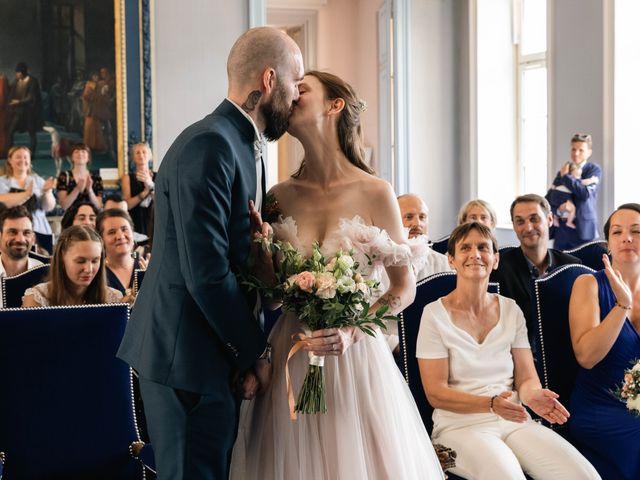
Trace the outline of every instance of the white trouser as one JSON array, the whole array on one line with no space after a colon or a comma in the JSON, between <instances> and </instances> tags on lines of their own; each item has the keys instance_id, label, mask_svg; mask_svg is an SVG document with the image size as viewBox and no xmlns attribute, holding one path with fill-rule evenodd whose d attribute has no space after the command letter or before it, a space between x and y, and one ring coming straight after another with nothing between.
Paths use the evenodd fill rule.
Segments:
<instances>
[{"instance_id":1,"label":"white trouser","mask_svg":"<svg viewBox=\"0 0 640 480\"><path fill-rule=\"evenodd\" d=\"M530 420L524 423L518 423L507 421L496 415L494 420L486 421L477 424L446 429L434 439L434 443L439 443L451 448L457 452L456 467L450 471L469 480L525 479L523 470L536 480L554 479L579 480L601 479L593 466L572 445L550 429Z\"/></svg>"}]
</instances>

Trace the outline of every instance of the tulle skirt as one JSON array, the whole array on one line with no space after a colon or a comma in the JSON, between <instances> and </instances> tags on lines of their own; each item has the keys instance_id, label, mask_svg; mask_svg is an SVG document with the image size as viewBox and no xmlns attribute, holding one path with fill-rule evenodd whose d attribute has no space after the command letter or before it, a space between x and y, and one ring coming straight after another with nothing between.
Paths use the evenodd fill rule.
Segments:
<instances>
[{"instance_id":1,"label":"tulle skirt","mask_svg":"<svg viewBox=\"0 0 640 480\"><path fill-rule=\"evenodd\" d=\"M273 349L273 375L270 387L255 400L242 402L238 437L234 448L230 478L240 480L263 479L339 480L444 479L443 473L410 392L397 367L382 334L372 337L366 336L348 349L344 355L326 357L324 369L328 413L311 415L298 414L296 422L290 419L284 368L288 352L293 345L292 335L303 331L295 315L285 314L276 323L270 338ZM293 356L289 363L294 395L298 394L308 367L308 355L302 350Z\"/></svg>"}]
</instances>

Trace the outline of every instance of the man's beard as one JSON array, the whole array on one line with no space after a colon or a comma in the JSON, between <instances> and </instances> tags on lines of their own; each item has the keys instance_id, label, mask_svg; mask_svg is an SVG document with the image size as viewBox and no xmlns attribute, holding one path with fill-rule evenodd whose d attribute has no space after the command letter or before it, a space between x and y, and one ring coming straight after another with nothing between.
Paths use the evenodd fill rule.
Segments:
<instances>
[{"instance_id":1,"label":"man's beard","mask_svg":"<svg viewBox=\"0 0 640 480\"><path fill-rule=\"evenodd\" d=\"M24 244L25 246L24 250L18 250L13 247L13 242L7 246L6 253L12 260L19 260L23 259L28 256L29 248L29 244Z\"/></svg>"},{"instance_id":2,"label":"man's beard","mask_svg":"<svg viewBox=\"0 0 640 480\"><path fill-rule=\"evenodd\" d=\"M291 111L291 107L286 104L285 97L285 93L284 89L277 87L274 91L273 97L271 101L261 107L261 112L265 120L265 129L263 133L265 137L268 141L276 141L285 133L288 128Z\"/></svg>"}]
</instances>

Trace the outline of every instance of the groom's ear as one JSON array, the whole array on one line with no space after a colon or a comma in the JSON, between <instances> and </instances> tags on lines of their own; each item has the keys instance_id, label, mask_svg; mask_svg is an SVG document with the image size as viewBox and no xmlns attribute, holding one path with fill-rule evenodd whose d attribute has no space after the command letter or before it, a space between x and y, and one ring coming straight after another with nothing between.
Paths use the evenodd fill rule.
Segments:
<instances>
[{"instance_id":1,"label":"groom's ear","mask_svg":"<svg viewBox=\"0 0 640 480\"><path fill-rule=\"evenodd\" d=\"M330 100L330 105L329 109L328 114L335 114L339 113L343 110L345 106L345 102L344 99L340 98L335 98L337 99Z\"/></svg>"}]
</instances>

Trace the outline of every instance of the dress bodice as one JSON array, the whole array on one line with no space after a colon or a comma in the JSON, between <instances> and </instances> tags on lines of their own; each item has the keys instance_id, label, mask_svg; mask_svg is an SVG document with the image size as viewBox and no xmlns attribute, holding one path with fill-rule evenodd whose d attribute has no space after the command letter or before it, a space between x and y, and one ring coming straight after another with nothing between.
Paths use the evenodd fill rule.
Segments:
<instances>
[{"instance_id":1,"label":"dress bodice","mask_svg":"<svg viewBox=\"0 0 640 480\"><path fill-rule=\"evenodd\" d=\"M631 368L631 361L640 357L640 335L628 319L625 320L618 337L605 357L592 368L588 369L579 368L574 392L582 399L598 403L602 402L617 405L621 408L627 408L611 394L622 381L625 369ZM616 302L616 298L603 269L602 270L594 274L598 284L598 292L601 322L609 314Z\"/></svg>"},{"instance_id":2,"label":"dress bodice","mask_svg":"<svg viewBox=\"0 0 640 480\"><path fill-rule=\"evenodd\" d=\"M361 216L357 215L350 219L344 218L339 219L338 226L325 237L320 246L320 251L327 259L333 256L340 250L353 253L354 260L360 264L360 272L364 277L375 280L381 280L385 267L392 266L403 266L412 265L416 272L420 270L428 258L428 243L419 238L408 240L404 243L400 244L392 240L386 231L374 225L367 225ZM297 224L294 218L290 216L281 219L272 225L276 239L288 242L298 251L307 256L311 254L312 245L306 245L299 239Z\"/></svg>"}]
</instances>

